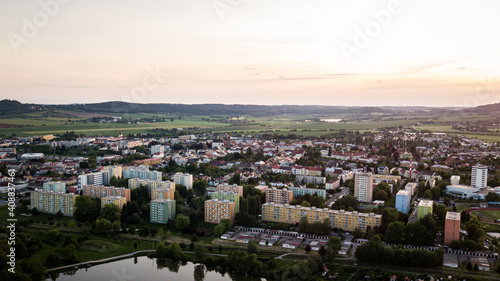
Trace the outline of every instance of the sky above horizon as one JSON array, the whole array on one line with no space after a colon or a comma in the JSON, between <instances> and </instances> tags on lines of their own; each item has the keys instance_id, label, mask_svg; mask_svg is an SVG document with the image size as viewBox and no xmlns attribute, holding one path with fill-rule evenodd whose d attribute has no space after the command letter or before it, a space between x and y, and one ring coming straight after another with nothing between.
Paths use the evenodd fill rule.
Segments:
<instances>
[{"instance_id":1,"label":"sky above horizon","mask_svg":"<svg viewBox=\"0 0 500 281\"><path fill-rule=\"evenodd\" d=\"M0 0L0 99L13 99L28 103L56 104L113 101L152 103L296 104L382 106L474 106L500 102L500 16L500 2L495 0L461 1L399 0L374 1L346 0L155 0L132 1L62 0L16 1Z\"/></svg>"}]
</instances>

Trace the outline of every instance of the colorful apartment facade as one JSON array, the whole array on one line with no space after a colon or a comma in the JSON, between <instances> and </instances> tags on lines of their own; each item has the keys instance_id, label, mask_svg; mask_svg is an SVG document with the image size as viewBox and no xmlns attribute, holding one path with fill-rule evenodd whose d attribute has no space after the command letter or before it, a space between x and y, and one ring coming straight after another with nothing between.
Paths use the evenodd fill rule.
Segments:
<instances>
[{"instance_id":1,"label":"colorful apartment facade","mask_svg":"<svg viewBox=\"0 0 500 281\"><path fill-rule=\"evenodd\" d=\"M109 204L113 204L118 206L120 210L123 208L123 207L127 202L125 197L117 196L108 196L101 198L101 208Z\"/></svg>"},{"instance_id":2,"label":"colorful apartment facade","mask_svg":"<svg viewBox=\"0 0 500 281\"><path fill-rule=\"evenodd\" d=\"M169 199L174 200L175 190L176 189L166 188L157 188L151 190L151 200L162 199Z\"/></svg>"},{"instance_id":3,"label":"colorful apartment facade","mask_svg":"<svg viewBox=\"0 0 500 281\"><path fill-rule=\"evenodd\" d=\"M83 189L82 195L91 196L89 197L96 198L102 198L108 196L116 196L125 197L128 203L131 199L131 191L130 189L108 186L84 186Z\"/></svg>"},{"instance_id":4,"label":"colorful apartment facade","mask_svg":"<svg viewBox=\"0 0 500 281\"><path fill-rule=\"evenodd\" d=\"M44 213L57 214L60 210L64 216L73 216L75 209L75 205L76 199L78 195L71 193L66 193L47 191L36 190L31 192L31 209L37 208L38 211Z\"/></svg>"},{"instance_id":5,"label":"colorful apartment facade","mask_svg":"<svg viewBox=\"0 0 500 281\"><path fill-rule=\"evenodd\" d=\"M382 216L374 213L360 213L356 211L352 212L341 210L333 210L326 208L306 207L283 204L266 203L262 205L262 220L266 221L291 224L299 223L302 217L307 217L309 223L322 222L328 218L330 221L332 228L337 228L348 231L352 231L357 228L365 232L369 227L374 228L380 226L382 223Z\"/></svg>"},{"instance_id":6,"label":"colorful apartment facade","mask_svg":"<svg viewBox=\"0 0 500 281\"><path fill-rule=\"evenodd\" d=\"M269 188L265 190L266 198L266 203L286 204L292 203L293 199L293 191L286 188L280 189L275 188L269 189Z\"/></svg>"},{"instance_id":7,"label":"colorful apartment facade","mask_svg":"<svg viewBox=\"0 0 500 281\"><path fill-rule=\"evenodd\" d=\"M243 196L243 186L239 186L235 184L234 185L222 184L221 185L217 185L216 190L218 192L229 192L238 193L242 198Z\"/></svg>"},{"instance_id":8,"label":"colorful apartment facade","mask_svg":"<svg viewBox=\"0 0 500 281\"><path fill-rule=\"evenodd\" d=\"M460 239L460 227L461 217L459 212L447 212L445 219L444 239L444 243L447 244L451 243L451 241Z\"/></svg>"},{"instance_id":9,"label":"colorful apartment facade","mask_svg":"<svg viewBox=\"0 0 500 281\"><path fill-rule=\"evenodd\" d=\"M169 199L155 199L150 202L150 223L159 223L166 224L170 220L174 220L176 213L176 201Z\"/></svg>"},{"instance_id":10,"label":"colorful apartment facade","mask_svg":"<svg viewBox=\"0 0 500 281\"><path fill-rule=\"evenodd\" d=\"M211 193L211 199L217 199L220 201L228 200L229 201L235 202L235 213L238 213L240 209L240 196L238 193L230 192L215 192Z\"/></svg>"},{"instance_id":11,"label":"colorful apartment facade","mask_svg":"<svg viewBox=\"0 0 500 281\"><path fill-rule=\"evenodd\" d=\"M213 199L205 201L205 223L214 223L218 224L222 219L230 219L234 223L235 211L235 202L230 201L228 200L223 200Z\"/></svg>"}]
</instances>

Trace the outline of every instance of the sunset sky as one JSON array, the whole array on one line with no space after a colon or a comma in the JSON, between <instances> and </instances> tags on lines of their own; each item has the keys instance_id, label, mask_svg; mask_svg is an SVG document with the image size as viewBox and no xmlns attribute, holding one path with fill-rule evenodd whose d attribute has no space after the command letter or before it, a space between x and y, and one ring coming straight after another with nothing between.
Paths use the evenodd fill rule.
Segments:
<instances>
[{"instance_id":1,"label":"sunset sky","mask_svg":"<svg viewBox=\"0 0 500 281\"><path fill-rule=\"evenodd\" d=\"M146 103L307 104L340 105L380 105L471 106L500 102L500 1L404 0L399 1L315 0L100 0L15 0L0 0L0 99L13 99L30 103L87 103L117 100ZM162 74L157 77L149 73L158 68ZM52 3L47 9L40 3ZM349 56L345 50L356 51Z\"/></svg>"}]
</instances>

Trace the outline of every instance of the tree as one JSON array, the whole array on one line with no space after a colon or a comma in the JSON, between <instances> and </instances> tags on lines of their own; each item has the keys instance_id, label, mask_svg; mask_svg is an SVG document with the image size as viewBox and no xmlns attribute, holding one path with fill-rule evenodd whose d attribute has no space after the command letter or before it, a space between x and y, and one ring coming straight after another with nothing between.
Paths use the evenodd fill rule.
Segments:
<instances>
[{"instance_id":1,"label":"tree","mask_svg":"<svg viewBox=\"0 0 500 281\"><path fill-rule=\"evenodd\" d=\"M61 261L62 261L67 264L75 263L77 260L77 251L75 246L74 245L70 245L65 247L64 247L61 252Z\"/></svg>"},{"instance_id":2,"label":"tree","mask_svg":"<svg viewBox=\"0 0 500 281\"><path fill-rule=\"evenodd\" d=\"M308 254L311 250L311 246L309 244L305 247L305 250Z\"/></svg>"},{"instance_id":3,"label":"tree","mask_svg":"<svg viewBox=\"0 0 500 281\"><path fill-rule=\"evenodd\" d=\"M405 239L405 227L404 223L399 221L396 221L389 224L384 236L384 240L389 243L397 244L401 244L404 243Z\"/></svg>"},{"instance_id":4,"label":"tree","mask_svg":"<svg viewBox=\"0 0 500 281\"><path fill-rule=\"evenodd\" d=\"M199 264L195 266L194 273L194 281L203 281L205 278L205 266L203 264Z\"/></svg>"},{"instance_id":5,"label":"tree","mask_svg":"<svg viewBox=\"0 0 500 281\"><path fill-rule=\"evenodd\" d=\"M206 253L206 249L203 243L204 242L196 242L193 249L194 253L197 258L202 259L204 254Z\"/></svg>"},{"instance_id":6,"label":"tree","mask_svg":"<svg viewBox=\"0 0 500 281\"><path fill-rule=\"evenodd\" d=\"M97 201L88 196L76 196L74 216L77 221L85 222L88 221L92 222L96 220L99 215L99 206Z\"/></svg>"},{"instance_id":7,"label":"tree","mask_svg":"<svg viewBox=\"0 0 500 281\"><path fill-rule=\"evenodd\" d=\"M181 214L178 214L174 221L174 225L178 230L182 231L182 230L190 225L190 221L189 217L185 216Z\"/></svg>"},{"instance_id":8,"label":"tree","mask_svg":"<svg viewBox=\"0 0 500 281\"><path fill-rule=\"evenodd\" d=\"M307 216L302 216L298 225L298 231L303 233L307 233L309 229L309 225Z\"/></svg>"},{"instance_id":9,"label":"tree","mask_svg":"<svg viewBox=\"0 0 500 281\"><path fill-rule=\"evenodd\" d=\"M225 228L224 224L219 223L214 229L214 234L216 237L220 237L225 232Z\"/></svg>"},{"instance_id":10,"label":"tree","mask_svg":"<svg viewBox=\"0 0 500 281\"><path fill-rule=\"evenodd\" d=\"M60 261L60 256L56 253L51 253L47 256L46 261L46 265L50 267L59 265Z\"/></svg>"},{"instance_id":11,"label":"tree","mask_svg":"<svg viewBox=\"0 0 500 281\"><path fill-rule=\"evenodd\" d=\"M23 273L29 274L31 278L30 280L37 281L47 280L46 279L45 277L46 269L41 262L37 259L33 259L31 260L25 260L21 262L20 266L22 270ZM5 280L12 280L9 278Z\"/></svg>"},{"instance_id":12,"label":"tree","mask_svg":"<svg viewBox=\"0 0 500 281\"><path fill-rule=\"evenodd\" d=\"M500 200L500 195L499 195L495 192L489 192L486 196L486 201L489 202L499 202Z\"/></svg>"},{"instance_id":13,"label":"tree","mask_svg":"<svg viewBox=\"0 0 500 281\"><path fill-rule=\"evenodd\" d=\"M260 251L259 250L255 243L251 242L249 242L247 248L247 252L250 254L259 254Z\"/></svg>"},{"instance_id":14,"label":"tree","mask_svg":"<svg viewBox=\"0 0 500 281\"><path fill-rule=\"evenodd\" d=\"M109 220L111 223L120 219L120 208L115 204L108 204L101 208L100 214L100 218L103 218Z\"/></svg>"},{"instance_id":15,"label":"tree","mask_svg":"<svg viewBox=\"0 0 500 281\"><path fill-rule=\"evenodd\" d=\"M77 248L79 247L79 243L77 241L75 236L73 235L67 235L65 238L62 248L63 246L63 248L69 245L73 245Z\"/></svg>"},{"instance_id":16,"label":"tree","mask_svg":"<svg viewBox=\"0 0 500 281\"><path fill-rule=\"evenodd\" d=\"M96 225L95 233L98 234L108 234L113 231L113 226L111 222L108 220L103 218L101 219L97 219L95 223Z\"/></svg>"},{"instance_id":17,"label":"tree","mask_svg":"<svg viewBox=\"0 0 500 281\"><path fill-rule=\"evenodd\" d=\"M339 237L333 236L332 237L331 236L327 242L327 247L332 249L335 253L339 251L337 250L340 250L342 243L341 239Z\"/></svg>"}]
</instances>

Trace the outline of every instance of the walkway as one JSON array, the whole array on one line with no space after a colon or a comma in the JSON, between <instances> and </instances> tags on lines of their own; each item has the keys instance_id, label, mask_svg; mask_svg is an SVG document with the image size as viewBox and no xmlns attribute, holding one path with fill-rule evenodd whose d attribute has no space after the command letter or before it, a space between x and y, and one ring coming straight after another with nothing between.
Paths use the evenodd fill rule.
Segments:
<instances>
[{"instance_id":1,"label":"walkway","mask_svg":"<svg viewBox=\"0 0 500 281\"><path fill-rule=\"evenodd\" d=\"M47 269L47 272L51 271L62 270L60 269L79 267L82 265L100 263L128 257L138 254L143 253L154 252L157 250L140 250L142 251L138 251L118 256L97 260L89 261L65 266L49 269Z\"/></svg>"}]
</instances>

